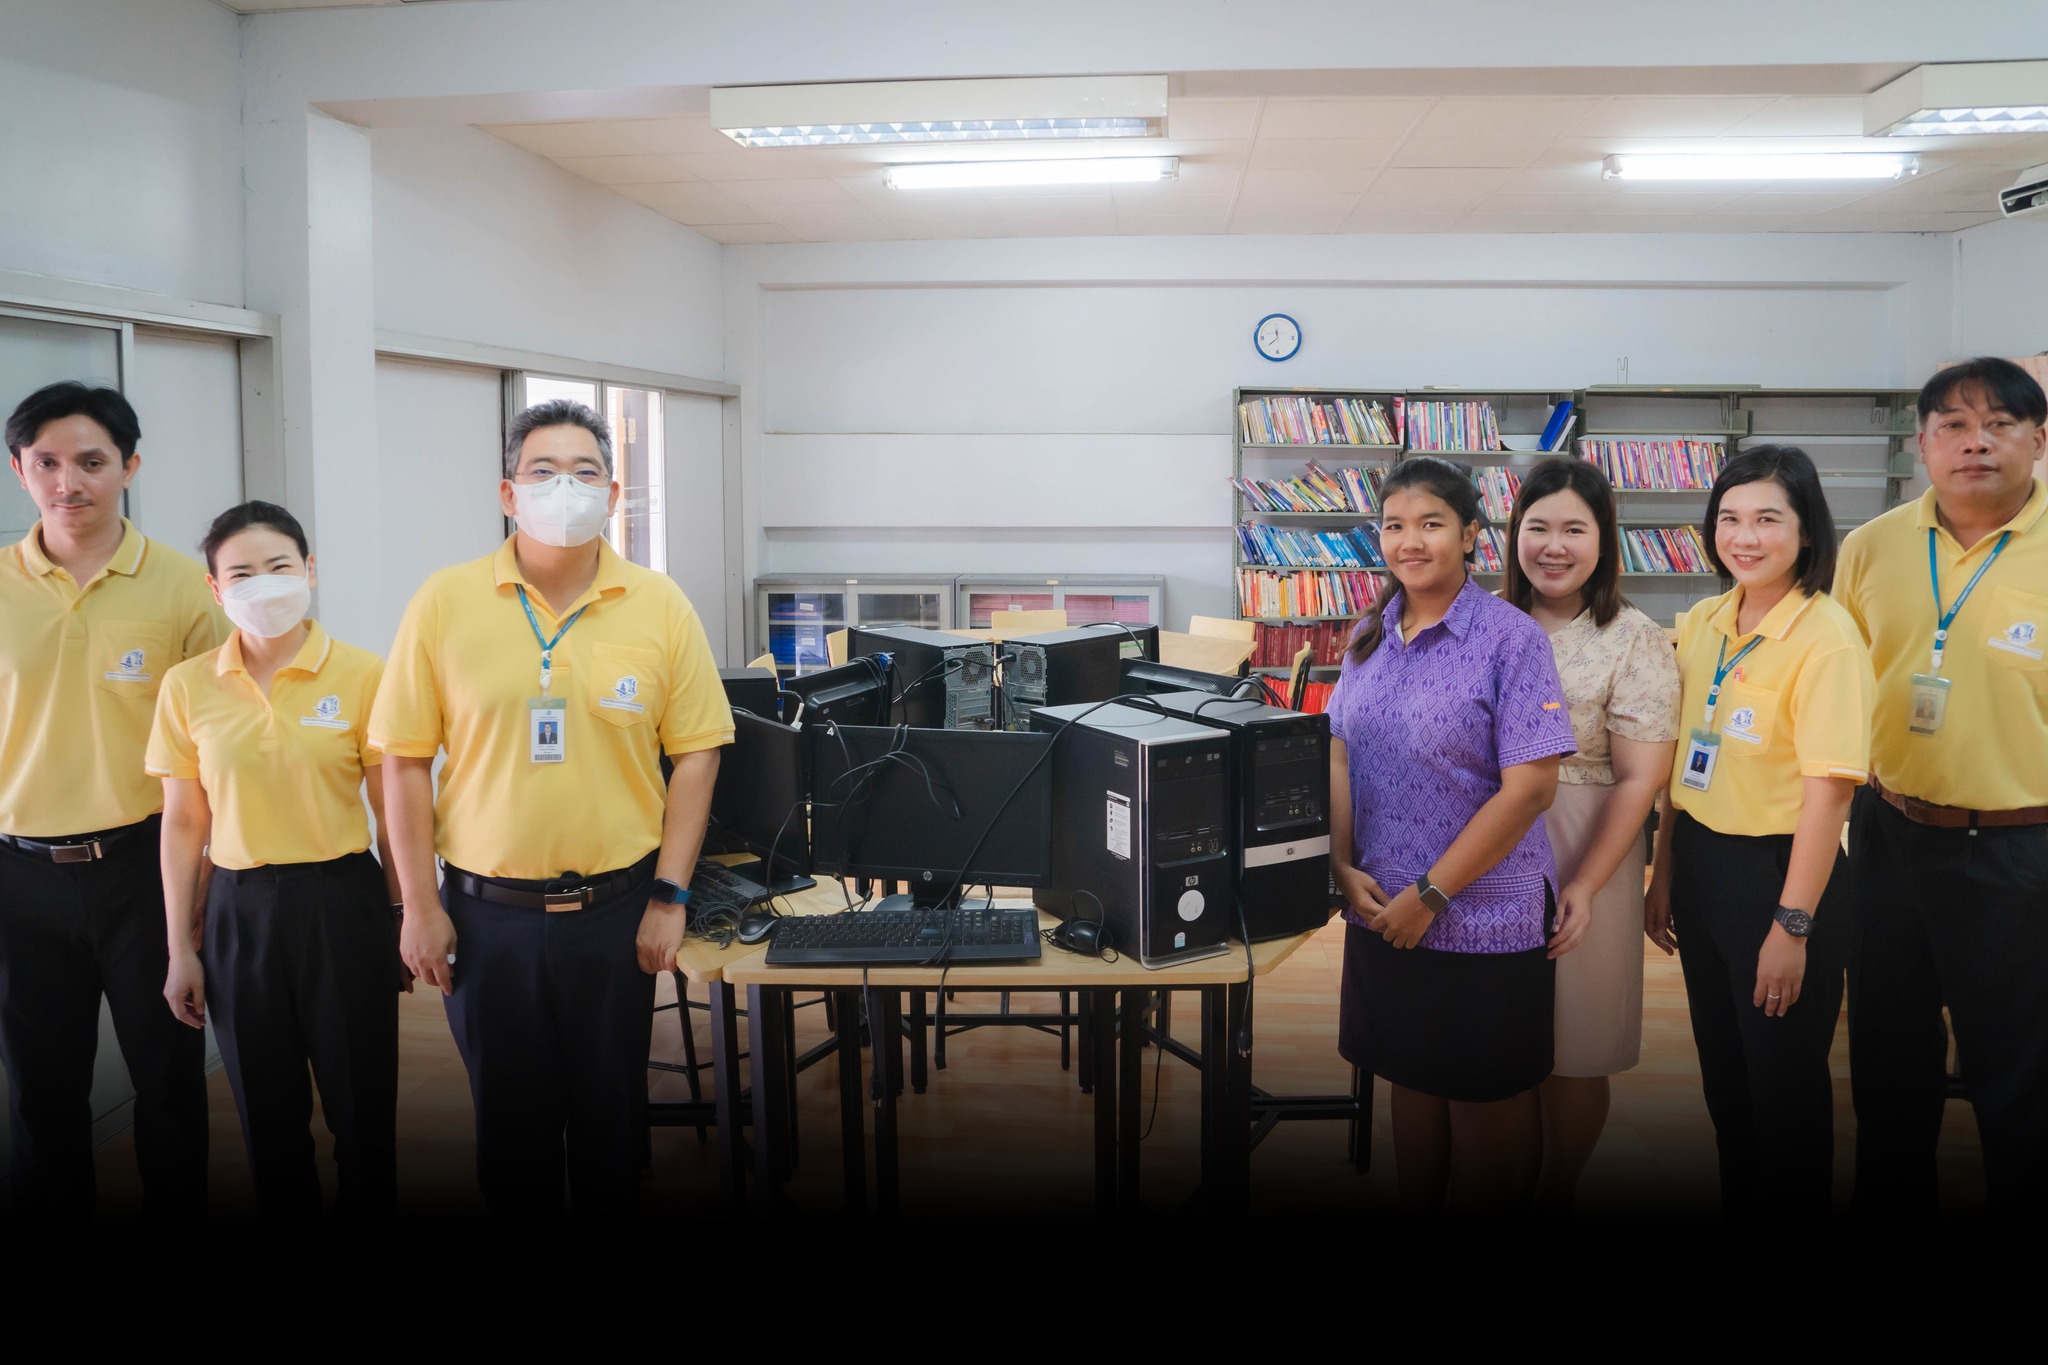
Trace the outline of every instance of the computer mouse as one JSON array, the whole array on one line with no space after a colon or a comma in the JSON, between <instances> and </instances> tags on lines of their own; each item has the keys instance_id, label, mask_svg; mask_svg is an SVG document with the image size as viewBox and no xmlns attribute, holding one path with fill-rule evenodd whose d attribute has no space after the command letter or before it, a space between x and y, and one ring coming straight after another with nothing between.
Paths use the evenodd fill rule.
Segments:
<instances>
[{"instance_id":1,"label":"computer mouse","mask_svg":"<svg viewBox=\"0 0 2048 1365\"><path fill-rule=\"evenodd\" d=\"M738 941L743 944L756 944L772 936L777 926L778 918L772 911L765 909L755 909L747 912L740 918L736 933Z\"/></svg>"}]
</instances>

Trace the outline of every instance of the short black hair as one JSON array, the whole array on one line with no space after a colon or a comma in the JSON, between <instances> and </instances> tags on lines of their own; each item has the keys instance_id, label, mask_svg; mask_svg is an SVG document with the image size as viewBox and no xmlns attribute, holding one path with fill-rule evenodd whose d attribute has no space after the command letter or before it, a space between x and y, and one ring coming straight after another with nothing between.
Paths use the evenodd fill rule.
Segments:
<instances>
[{"instance_id":1,"label":"short black hair","mask_svg":"<svg viewBox=\"0 0 2048 1365\"><path fill-rule=\"evenodd\" d=\"M1594 517L1598 541L1598 559L1582 591L1583 600L1592 613L1596 626L1605 628L1628 602L1619 590L1620 555L1618 519L1611 484L1602 470L1588 460L1554 456L1539 462L1522 481L1514 499L1506 540L1504 598L1526 613L1534 607L1535 589L1519 565L1519 539L1525 512L1532 504L1560 492L1572 492L1585 502Z\"/></svg>"},{"instance_id":2,"label":"short black hair","mask_svg":"<svg viewBox=\"0 0 2048 1365\"><path fill-rule=\"evenodd\" d=\"M228 509L215 518L200 546L210 573L215 571L217 553L226 540L243 531L253 528L269 529L292 539L303 559L310 556L309 542L299 521L284 506L253 499Z\"/></svg>"},{"instance_id":3,"label":"short black hair","mask_svg":"<svg viewBox=\"0 0 2048 1365\"><path fill-rule=\"evenodd\" d=\"M1786 445L1763 445L1746 448L1730 459L1715 481L1699 528L1708 559L1726 587L1734 579L1719 557L1715 542L1718 515L1725 492L1744 483L1771 480L1785 489L1806 544L1801 549L1794 566L1795 584L1804 595L1811 596L1831 590L1838 557L1838 547L1834 524L1817 469L1803 448Z\"/></svg>"},{"instance_id":4,"label":"short black hair","mask_svg":"<svg viewBox=\"0 0 2048 1365\"><path fill-rule=\"evenodd\" d=\"M1917 402L1918 419L1922 424L1965 389L1975 389L1991 409L2007 412L2016 419L2040 425L2048 424L2048 396L2032 375L2012 361L1995 357L1978 357L1937 371L1920 390Z\"/></svg>"},{"instance_id":5,"label":"short black hair","mask_svg":"<svg viewBox=\"0 0 2048 1365\"><path fill-rule=\"evenodd\" d=\"M110 387L93 387L74 380L56 382L35 391L21 401L5 423L5 439L12 459L18 462L23 449L33 444L47 424L74 416L86 416L101 425L113 439L125 464L133 457L141 436L139 421L132 406L120 392Z\"/></svg>"},{"instance_id":6,"label":"short black hair","mask_svg":"<svg viewBox=\"0 0 2048 1365\"><path fill-rule=\"evenodd\" d=\"M518 414L508 427L503 456L503 475L508 480L516 474L526 438L532 431L551 426L575 426L590 432L597 444L607 475L614 473L613 442L611 430L605 419L588 406L570 399L554 399L528 407Z\"/></svg>"}]
</instances>

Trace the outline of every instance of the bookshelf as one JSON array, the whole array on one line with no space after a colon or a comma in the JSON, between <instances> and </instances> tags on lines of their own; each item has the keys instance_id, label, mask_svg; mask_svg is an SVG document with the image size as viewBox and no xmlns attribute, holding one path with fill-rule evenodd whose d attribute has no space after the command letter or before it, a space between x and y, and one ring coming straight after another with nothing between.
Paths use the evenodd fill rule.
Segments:
<instances>
[{"instance_id":1,"label":"bookshelf","mask_svg":"<svg viewBox=\"0 0 2048 1365\"><path fill-rule=\"evenodd\" d=\"M1661 623L1721 589L1717 576L1707 570L1695 538L1714 474L1733 452L1762 442L1800 445L1822 473L1839 533L1869 520L1901 502L1914 476L1915 391L1887 389L1769 389L1758 386L1607 386L1570 389L1433 387L1420 389L1240 388L1233 393L1233 518L1240 615L1299 640L1300 629L1354 620L1356 612L1273 611L1248 597L1247 571L1300 574L1312 580L1343 571L1315 563L1297 569L1249 562L1245 527L1367 533L1376 547L1376 503L1371 509L1278 508L1248 496L1245 481L1277 483L1308 478L1310 461L1323 470L1381 466L1424 453L1519 477L1552 453L1534 449L1555 404L1570 400L1576 421L1568 439L1569 453L1581 456L1627 449L1637 456L1692 454L1689 473L1677 475L1656 460L1597 461L1631 485L1615 487L1622 531L1642 552L1638 567L1623 570L1624 592ZM1275 401L1300 405L1379 403L1391 417L1399 410L1403 443L1337 441L1327 420L1312 441L1253 439L1272 429L1244 420L1245 404ZM1420 412L1443 415L1420 404L1485 405L1493 421L1422 425L1407 420ZM1257 671L1284 672L1284 661L1263 649L1253 657ZM1647 564L1699 563L1697 571L1650 568ZM1476 574L1489 587L1502 581L1499 571ZM1317 676L1334 677L1336 665L1317 663ZM1503 550L1505 518L1498 523Z\"/></svg>"}]
</instances>

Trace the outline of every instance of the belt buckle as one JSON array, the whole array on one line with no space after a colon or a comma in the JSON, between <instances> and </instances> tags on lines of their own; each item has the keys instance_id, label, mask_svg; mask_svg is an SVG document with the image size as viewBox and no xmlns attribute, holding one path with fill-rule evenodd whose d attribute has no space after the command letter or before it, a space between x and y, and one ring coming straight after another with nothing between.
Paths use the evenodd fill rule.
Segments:
<instances>
[{"instance_id":1,"label":"belt buckle","mask_svg":"<svg viewBox=\"0 0 2048 1365\"><path fill-rule=\"evenodd\" d=\"M544 906L549 912L585 908L588 904L589 888L585 887L572 891L543 893Z\"/></svg>"},{"instance_id":2,"label":"belt buckle","mask_svg":"<svg viewBox=\"0 0 2048 1365\"><path fill-rule=\"evenodd\" d=\"M89 862L96 860L104 856L100 840L94 839L79 844L59 845L50 846L50 858L55 863L63 864Z\"/></svg>"}]
</instances>

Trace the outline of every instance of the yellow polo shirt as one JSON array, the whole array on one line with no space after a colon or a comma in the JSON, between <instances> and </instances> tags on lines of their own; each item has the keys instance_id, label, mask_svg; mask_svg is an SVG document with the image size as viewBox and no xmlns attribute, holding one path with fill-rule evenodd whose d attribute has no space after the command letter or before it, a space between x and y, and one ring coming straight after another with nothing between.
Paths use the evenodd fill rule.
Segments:
<instances>
[{"instance_id":1,"label":"yellow polo shirt","mask_svg":"<svg viewBox=\"0 0 2048 1365\"><path fill-rule=\"evenodd\" d=\"M322 862L369 849L371 836L362 791L364 772L383 758L367 741L366 724L384 664L370 652L334 640L315 622L294 659L276 672L267 698L247 674L238 630L220 648L175 666L162 684L145 759L150 774L200 781L211 809L210 858L235 870L264 865Z\"/></svg>"},{"instance_id":2,"label":"yellow polo shirt","mask_svg":"<svg viewBox=\"0 0 2048 1365\"><path fill-rule=\"evenodd\" d=\"M1805 777L1836 777L1865 782L1869 765L1871 716L1875 687L1869 656L1853 618L1827 594L1808 597L1794 589L1766 614L1755 632L1738 636L1736 622L1743 591L1739 588L1697 604L1680 618L1678 652L1682 683L1678 754L1670 784L1671 803L1719 833L1746 836L1791 834L1803 807ZM1765 637L1723 682L1713 729L1722 738L1710 788L1704 793L1681 783L1691 732L1701 726L1721 644L1732 659L1753 634Z\"/></svg>"},{"instance_id":3,"label":"yellow polo shirt","mask_svg":"<svg viewBox=\"0 0 2048 1365\"><path fill-rule=\"evenodd\" d=\"M1928 672L1937 617L1928 571L1928 531L1934 530L1943 608L1949 608L1998 543L1998 531L1966 549L1939 523L1933 491L1854 530L1845 541L1837 575L1837 595L1868 641L1878 683L1872 743L1872 768L1886 788L1930 802L1979 810L2006 810L2048 805L2048 514L2048 487L2036 479L2028 500L2004 528L2012 537L1960 610L1948 633L1941 676L1951 682L1942 727L1934 735L1914 735L1909 728L1913 674Z\"/></svg>"},{"instance_id":4,"label":"yellow polo shirt","mask_svg":"<svg viewBox=\"0 0 2048 1365\"><path fill-rule=\"evenodd\" d=\"M137 823L162 809L162 783L145 772L142 760L160 685L173 665L215 647L230 632L195 561L142 534L124 519L122 543L107 567L81 587L43 552L40 523L0 554L0 833L42 839L96 832Z\"/></svg>"},{"instance_id":5,"label":"yellow polo shirt","mask_svg":"<svg viewBox=\"0 0 2048 1365\"><path fill-rule=\"evenodd\" d=\"M436 848L447 863L479 875L524 879L600 873L632 865L659 846L666 797L659 757L715 748L732 741L735 727L705 632L691 604L672 580L624 560L602 542L596 581L560 618L519 573L513 537L491 556L437 572L418 591L404 615L370 720L370 741L388 755L428 758L445 748L436 805ZM523 585L541 629L550 638L578 608L588 607L555 648L550 695L565 705L564 762L532 762L528 701L538 696L540 646L518 599Z\"/></svg>"}]
</instances>

